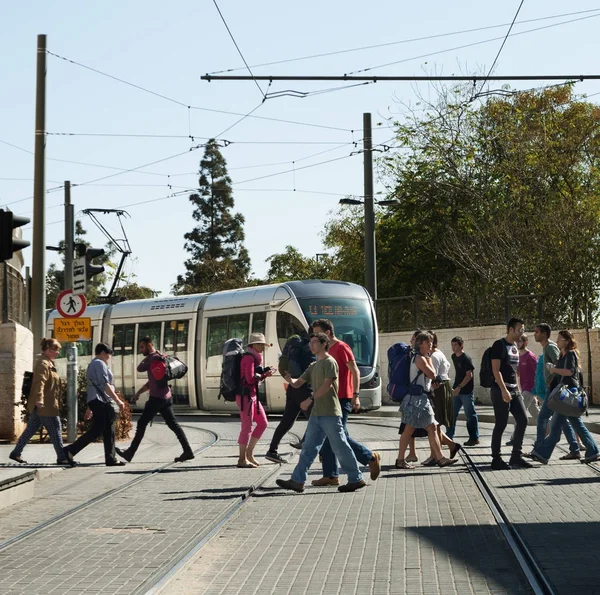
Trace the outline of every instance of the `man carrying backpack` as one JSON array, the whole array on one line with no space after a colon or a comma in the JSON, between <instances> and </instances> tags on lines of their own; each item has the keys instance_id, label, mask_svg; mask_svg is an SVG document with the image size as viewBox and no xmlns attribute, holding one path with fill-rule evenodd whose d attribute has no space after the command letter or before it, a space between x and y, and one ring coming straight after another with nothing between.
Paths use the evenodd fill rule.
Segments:
<instances>
[{"instance_id":1,"label":"man carrying backpack","mask_svg":"<svg viewBox=\"0 0 600 595\"><path fill-rule=\"evenodd\" d=\"M176 435L183 449L183 453L175 459L175 463L193 459L194 455L184 432L175 417L172 406L172 394L166 378L166 364L165 359L155 348L152 340L148 335L140 339L139 348L141 353L145 356L137 368L137 372L148 372L148 381L135 394L131 402L135 403L143 392L150 391L150 396L145 405L142 415L138 421L134 438L130 446L126 450L116 449L117 454L129 462L132 460L144 436L147 426L153 419L157 413L161 414L166 424Z\"/></svg>"},{"instance_id":2,"label":"man carrying backpack","mask_svg":"<svg viewBox=\"0 0 600 595\"><path fill-rule=\"evenodd\" d=\"M285 459L278 454L278 447L285 434L292 428L301 410L300 403L312 395L310 384L305 384L299 388L288 385L286 389L286 402L284 411L281 421L275 430L268 451L265 456L267 460L278 463L288 463ZM293 334L288 340L283 348L278 367L282 378L288 374L298 379L315 359L311 351L308 337L302 337ZM308 420L310 413L310 408L305 414Z\"/></svg>"},{"instance_id":3,"label":"man carrying backpack","mask_svg":"<svg viewBox=\"0 0 600 595\"><path fill-rule=\"evenodd\" d=\"M315 334L322 333L327 336L329 343L329 355L335 359L339 370L338 396L342 412L342 422L347 440L359 463L369 466L371 480L377 480L381 470L380 453L371 451L363 445L350 437L347 428L347 420L351 411L357 412L360 407L359 393L360 381L360 374L350 346L335 336L333 323L327 319L320 319L313 322L311 326ZM333 485L339 485L337 461L329 440L325 440L321 452L323 471L323 477L317 480L313 480L312 485L318 486Z\"/></svg>"}]
</instances>

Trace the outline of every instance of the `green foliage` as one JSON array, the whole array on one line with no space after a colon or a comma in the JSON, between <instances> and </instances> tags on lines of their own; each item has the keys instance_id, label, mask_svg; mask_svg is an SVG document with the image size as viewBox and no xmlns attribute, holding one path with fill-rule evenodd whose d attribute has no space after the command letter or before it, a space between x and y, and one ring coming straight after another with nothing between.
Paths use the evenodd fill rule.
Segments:
<instances>
[{"instance_id":1,"label":"green foliage","mask_svg":"<svg viewBox=\"0 0 600 595\"><path fill-rule=\"evenodd\" d=\"M234 203L231 180L227 173L226 163L215 140L211 139L207 144L200 166L198 193L191 194L189 200L194 205L193 218L199 223L192 231L185 234L185 248L192 256L185 262L186 274L178 276L172 291L179 295L192 293L222 290L245 286L250 270L250 260L244 244L244 217L238 213L233 213Z\"/></svg>"},{"instance_id":2,"label":"green foliage","mask_svg":"<svg viewBox=\"0 0 600 595\"><path fill-rule=\"evenodd\" d=\"M331 258L327 255L319 255L319 259L315 258L304 257L295 247L288 245L283 253L279 254L275 254L266 259L270 266L267 275L266 283L278 283L288 281L308 279L332 279L332 263Z\"/></svg>"},{"instance_id":3,"label":"green foliage","mask_svg":"<svg viewBox=\"0 0 600 595\"><path fill-rule=\"evenodd\" d=\"M508 294L549 294L544 311L558 313L595 297L600 283L600 107L574 97L570 86L514 93L507 91L482 103L470 102L471 86L440 93L437 103L426 106L425 112L393 124L401 151L381 157L379 168L390 198L401 198L401 204L380 211L376 223L379 297L420 294L426 298L488 296ZM362 209L342 211L326 228L325 245L338 249L333 262L341 278L362 283Z\"/></svg>"}]
</instances>

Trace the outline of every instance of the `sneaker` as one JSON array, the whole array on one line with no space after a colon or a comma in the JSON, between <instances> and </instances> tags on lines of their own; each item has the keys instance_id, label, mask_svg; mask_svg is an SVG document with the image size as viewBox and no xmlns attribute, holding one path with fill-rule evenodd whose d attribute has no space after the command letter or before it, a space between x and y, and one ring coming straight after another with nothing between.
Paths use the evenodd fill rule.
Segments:
<instances>
[{"instance_id":1,"label":"sneaker","mask_svg":"<svg viewBox=\"0 0 600 595\"><path fill-rule=\"evenodd\" d=\"M522 453L522 457L524 458L533 459L533 453L531 452L529 453Z\"/></svg>"},{"instance_id":2,"label":"sneaker","mask_svg":"<svg viewBox=\"0 0 600 595\"><path fill-rule=\"evenodd\" d=\"M128 462L132 462L131 461L133 457L133 454L130 453L128 449L124 450L121 449L117 447L115 449L116 454L117 454Z\"/></svg>"},{"instance_id":3,"label":"sneaker","mask_svg":"<svg viewBox=\"0 0 600 595\"><path fill-rule=\"evenodd\" d=\"M304 492L304 484L291 480L287 480L277 479L276 482L277 485L285 489L292 490L296 492L300 493Z\"/></svg>"},{"instance_id":4,"label":"sneaker","mask_svg":"<svg viewBox=\"0 0 600 595\"><path fill-rule=\"evenodd\" d=\"M533 451L530 455L530 458L535 461L539 462L542 464L547 465L549 461L544 459L534 452Z\"/></svg>"},{"instance_id":5,"label":"sneaker","mask_svg":"<svg viewBox=\"0 0 600 595\"><path fill-rule=\"evenodd\" d=\"M509 470L510 466L500 457L493 457L491 465L491 469L497 471Z\"/></svg>"},{"instance_id":6,"label":"sneaker","mask_svg":"<svg viewBox=\"0 0 600 595\"><path fill-rule=\"evenodd\" d=\"M469 447L479 445L480 443L479 439L470 439L464 443L463 446L465 446Z\"/></svg>"},{"instance_id":7,"label":"sneaker","mask_svg":"<svg viewBox=\"0 0 600 595\"><path fill-rule=\"evenodd\" d=\"M266 459L272 462L282 464L286 464L288 460L286 460L282 457L275 451L268 451L265 456L265 460Z\"/></svg>"},{"instance_id":8,"label":"sneaker","mask_svg":"<svg viewBox=\"0 0 600 595\"><path fill-rule=\"evenodd\" d=\"M407 456L405 460L409 463L416 462L418 462L418 457L415 453L415 455L411 455Z\"/></svg>"},{"instance_id":9,"label":"sneaker","mask_svg":"<svg viewBox=\"0 0 600 595\"><path fill-rule=\"evenodd\" d=\"M561 456L559 460L577 460L581 459L581 456L579 452L575 453L574 452L570 452L562 457Z\"/></svg>"},{"instance_id":10,"label":"sneaker","mask_svg":"<svg viewBox=\"0 0 600 595\"><path fill-rule=\"evenodd\" d=\"M515 441L512 438L504 444L507 446L513 446L514 442Z\"/></svg>"},{"instance_id":11,"label":"sneaker","mask_svg":"<svg viewBox=\"0 0 600 595\"><path fill-rule=\"evenodd\" d=\"M339 478L337 477L323 477L317 480L314 480L310 483L314 486L319 487L332 485L334 486L338 486L339 484Z\"/></svg>"},{"instance_id":12,"label":"sneaker","mask_svg":"<svg viewBox=\"0 0 600 595\"><path fill-rule=\"evenodd\" d=\"M581 461L584 463L591 463L600 460L600 454L596 454L588 457L586 457Z\"/></svg>"},{"instance_id":13,"label":"sneaker","mask_svg":"<svg viewBox=\"0 0 600 595\"><path fill-rule=\"evenodd\" d=\"M371 459L369 462L370 477L372 481L376 480L380 474L381 470L381 458L380 453L373 451Z\"/></svg>"},{"instance_id":14,"label":"sneaker","mask_svg":"<svg viewBox=\"0 0 600 595\"><path fill-rule=\"evenodd\" d=\"M300 450L302 449L302 442L297 442L295 443L290 443L290 446L295 449Z\"/></svg>"},{"instance_id":15,"label":"sneaker","mask_svg":"<svg viewBox=\"0 0 600 595\"><path fill-rule=\"evenodd\" d=\"M187 452L183 452L180 456L176 457L175 456L174 462L183 462L189 460L196 458L195 457L194 453L191 451Z\"/></svg>"},{"instance_id":16,"label":"sneaker","mask_svg":"<svg viewBox=\"0 0 600 595\"><path fill-rule=\"evenodd\" d=\"M338 489L339 492L353 492L366 486L365 480L361 480L357 482L348 482L347 484L339 486Z\"/></svg>"},{"instance_id":17,"label":"sneaker","mask_svg":"<svg viewBox=\"0 0 600 595\"><path fill-rule=\"evenodd\" d=\"M511 456L510 461L509 459L509 464L511 468L532 468L533 466L532 464L527 461L521 456Z\"/></svg>"}]
</instances>

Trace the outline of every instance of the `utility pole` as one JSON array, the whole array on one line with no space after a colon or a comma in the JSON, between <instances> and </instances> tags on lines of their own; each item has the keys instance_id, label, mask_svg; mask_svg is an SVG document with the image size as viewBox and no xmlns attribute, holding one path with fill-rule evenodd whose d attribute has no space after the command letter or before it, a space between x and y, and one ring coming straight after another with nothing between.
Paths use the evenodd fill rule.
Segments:
<instances>
[{"instance_id":1,"label":"utility pole","mask_svg":"<svg viewBox=\"0 0 600 595\"><path fill-rule=\"evenodd\" d=\"M38 35L37 46L36 101L34 168L34 191L33 224L32 259L33 274L31 288L31 328L33 333L34 347L34 353L38 352L41 339L45 336L45 306L46 280L45 257L45 140L46 58L46 35Z\"/></svg>"},{"instance_id":2,"label":"utility pole","mask_svg":"<svg viewBox=\"0 0 600 595\"><path fill-rule=\"evenodd\" d=\"M78 406L77 401L77 378L78 374L77 359L77 348L76 343L70 342L66 344L67 372L67 441L71 443L75 441L77 437ZM71 191L70 181L64 181L65 209L65 256L64 289L73 289L73 267L74 245L74 208L71 202L70 189Z\"/></svg>"},{"instance_id":3,"label":"utility pole","mask_svg":"<svg viewBox=\"0 0 600 595\"><path fill-rule=\"evenodd\" d=\"M376 250L373 187L372 129L371 118L371 113L363 113L363 142L364 164L364 206L365 256L365 285L373 301L377 300Z\"/></svg>"}]
</instances>

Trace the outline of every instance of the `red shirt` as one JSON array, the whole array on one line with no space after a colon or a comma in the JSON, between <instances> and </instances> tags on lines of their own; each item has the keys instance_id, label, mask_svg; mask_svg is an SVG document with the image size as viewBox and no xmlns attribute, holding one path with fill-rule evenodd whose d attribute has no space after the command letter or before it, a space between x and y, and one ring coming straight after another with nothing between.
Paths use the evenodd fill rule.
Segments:
<instances>
[{"instance_id":1,"label":"red shirt","mask_svg":"<svg viewBox=\"0 0 600 595\"><path fill-rule=\"evenodd\" d=\"M335 359L339 367L338 392L339 399L352 399L354 390L352 375L348 367L347 362L354 361L354 355L349 345L342 341L341 340L329 347L328 353Z\"/></svg>"}]
</instances>

